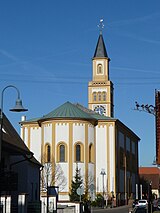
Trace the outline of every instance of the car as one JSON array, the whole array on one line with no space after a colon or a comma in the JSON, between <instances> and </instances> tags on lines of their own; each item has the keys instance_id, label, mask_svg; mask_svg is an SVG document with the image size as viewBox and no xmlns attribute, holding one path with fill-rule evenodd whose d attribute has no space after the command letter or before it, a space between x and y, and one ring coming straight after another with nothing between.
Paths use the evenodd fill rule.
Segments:
<instances>
[{"instance_id":1,"label":"car","mask_svg":"<svg viewBox=\"0 0 160 213\"><path fill-rule=\"evenodd\" d=\"M138 202L138 207L142 206L147 207L148 203L148 201L144 199L140 200Z\"/></svg>"},{"instance_id":2,"label":"car","mask_svg":"<svg viewBox=\"0 0 160 213\"><path fill-rule=\"evenodd\" d=\"M135 207L138 206L138 200L134 200L136 201L133 201L132 206L133 209Z\"/></svg>"}]
</instances>

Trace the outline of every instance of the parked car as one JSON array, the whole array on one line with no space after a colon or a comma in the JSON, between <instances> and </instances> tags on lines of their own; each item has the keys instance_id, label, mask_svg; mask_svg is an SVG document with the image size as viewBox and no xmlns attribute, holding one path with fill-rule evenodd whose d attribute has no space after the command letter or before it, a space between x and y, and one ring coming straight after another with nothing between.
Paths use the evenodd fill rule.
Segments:
<instances>
[{"instance_id":1,"label":"parked car","mask_svg":"<svg viewBox=\"0 0 160 213\"><path fill-rule=\"evenodd\" d=\"M147 207L148 203L148 201L143 199L141 200L139 200L138 203L138 207L142 206Z\"/></svg>"},{"instance_id":2,"label":"parked car","mask_svg":"<svg viewBox=\"0 0 160 213\"><path fill-rule=\"evenodd\" d=\"M132 208L136 207L137 205L138 207L138 200L134 200L136 201L133 201Z\"/></svg>"}]
</instances>

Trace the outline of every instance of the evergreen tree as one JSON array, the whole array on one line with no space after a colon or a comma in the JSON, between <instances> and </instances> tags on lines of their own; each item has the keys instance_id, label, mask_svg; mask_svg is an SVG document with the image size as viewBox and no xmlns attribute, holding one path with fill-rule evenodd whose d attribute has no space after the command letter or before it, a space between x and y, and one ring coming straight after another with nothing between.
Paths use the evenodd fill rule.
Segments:
<instances>
[{"instance_id":1,"label":"evergreen tree","mask_svg":"<svg viewBox=\"0 0 160 213\"><path fill-rule=\"evenodd\" d=\"M72 180L70 194L69 193L70 199L70 201L79 201L80 199L80 197L77 193L77 189L82 185L83 181L80 174L80 168L79 170L77 165L75 173L74 180Z\"/></svg>"}]
</instances>

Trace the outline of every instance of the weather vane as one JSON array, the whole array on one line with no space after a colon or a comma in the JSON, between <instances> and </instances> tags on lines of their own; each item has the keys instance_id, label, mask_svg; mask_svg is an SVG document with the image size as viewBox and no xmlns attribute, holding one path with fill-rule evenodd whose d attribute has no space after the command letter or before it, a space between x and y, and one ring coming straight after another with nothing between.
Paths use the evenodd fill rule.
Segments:
<instances>
[{"instance_id":1,"label":"weather vane","mask_svg":"<svg viewBox=\"0 0 160 213\"><path fill-rule=\"evenodd\" d=\"M100 34L102 34L102 29L104 28L103 19L100 19L100 24L99 22L98 26L100 30Z\"/></svg>"}]
</instances>

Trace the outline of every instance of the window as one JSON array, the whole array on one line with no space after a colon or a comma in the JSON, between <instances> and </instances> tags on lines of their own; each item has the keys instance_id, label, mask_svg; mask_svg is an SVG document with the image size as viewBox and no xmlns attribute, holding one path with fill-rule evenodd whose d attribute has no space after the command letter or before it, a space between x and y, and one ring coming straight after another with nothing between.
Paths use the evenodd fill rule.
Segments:
<instances>
[{"instance_id":1,"label":"window","mask_svg":"<svg viewBox=\"0 0 160 213\"><path fill-rule=\"evenodd\" d=\"M97 67L97 74L102 74L102 64L98 64Z\"/></svg>"},{"instance_id":2,"label":"window","mask_svg":"<svg viewBox=\"0 0 160 213\"><path fill-rule=\"evenodd\" d=\"M46 147L46 161L49 162L51 161L51 148L49 144L47 144Z\"/></svg>"},{"instance_id":3,"label":"window","mask_svg":"<svg viewBox=\"0 0 160 213\"><path fill-rule=\"evenodd\" d=\"M98 101L101 101L101 92L99 92L98 95Z\"/></svg>"},{"instance_id":4,"label":"window","mask_svg":"<svg viewBox=\"0 0 160 213\"><path fill-rule=\"evenodd\" d=\"M81 147L78 143L76 146L76 161L81 161Z\"/></svg>"},{"instance_id":5,"label":"window","mask_svg":"<svg viewBox=\"0 0 160 213\"><path fill-rule=\"evenodd\" d=\"M93 162L93 145L91 143L89 146L89 162Z\"/></svg>"},{"instance_id":6,"label":"window","mask_svg":"<svg viewBox=\"0 0 160 213\"><path fill-rule=\"evenodd\" d=\"M65 142L61 141L57 144L56 153L57 151L57 162L67 162L67 146Z\"/></svg>"},{"instance_id":7,"label":"window","mask_svg":"<svg viewBox=\"0 0 160 213\"><path fill-rule=\"evenodd\" d=\"M106 101L106 92L103 92L103 101Z\"/></svg>"},{"instance_id":8,"label":"window","mask_svg":"<svg viewBox=\"0 0 160 213\"><path fill-rule=\"evenodd\" d=\"M97 97L96 96L96 92L94 92L93 95L93 101L96 101Z\"/></svg>"},{"instance_id":9,"label":"window","mask_svg":"<svg viewBox=\"0 0 160 213\"><path fill-rule=\"evenodd\" d=\"M61 162L65 162L65 146L64 145L60 145L59 150L60 153L59 154L60 158L59 156L59 161Z\"/></svg>"}]
</instances>

